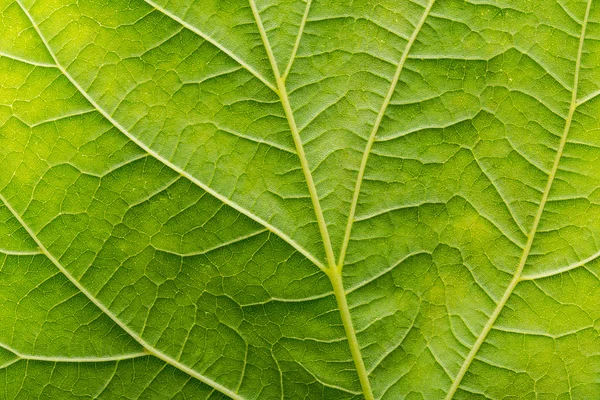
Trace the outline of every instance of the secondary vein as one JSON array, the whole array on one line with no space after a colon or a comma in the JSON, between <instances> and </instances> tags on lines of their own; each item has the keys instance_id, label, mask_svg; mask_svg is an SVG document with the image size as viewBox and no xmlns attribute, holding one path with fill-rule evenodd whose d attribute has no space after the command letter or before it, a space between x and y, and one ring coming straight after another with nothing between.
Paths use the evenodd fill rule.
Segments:
<instances>
[{"instance_id":1,"label":"secondary vein","mask_svg":"<svg viewBox=\"0 0 600 400\"><path fill-rule=\"evenodd\" d=\"M54 61L57 68L100 114L129 139L151 156L175 172L184 177L209 194L232 208L263 226L289 244L300 253L322 270L326 268L316 257L294 240L279 229L247 209L236 203L218 192L169 160L159 154L133 135L96 102L67 71L59 62L56 56L51 50L46 40L42 35L39 29L28 12L21 5L21 7L30 20L36 31L47 48Z\"/></svg>"},{"instance_id":2,"label":"secondary vein","mask_svg":"<svg viewBox=\"0 0 600 400\"><path fill-rule=\"evenodd\" d=\"M338 262L339 269L343 267L353 225L362 183L368 159L378 131L382 122L387 109L390 103L411 48L412 47L428 16L436 0L430 0L411 36L400 59L389 89L380 109L365 148L359 169L355 186L346 228Z\"/></svg>"},{"instance_id":3,"label":"secondary vein","mask_svg":"<svg viewBox=\"0 0 600 400\"><path fill-rule=\"evenodd\" d=\"M243 398L224 386L190 368L169 356L147 342L140 336L125 324L102 303L91 294L47 249L39 239L35 233L25 222L20 215L4 197L0 194L0 200L9 210L36 243L42 252L61 272L69 281L97 307L122 329L141 345L149 354L154 356L208 385L236 400L244 400Z\"/></svg>"},{"instance_id":4,"label":"secondary vein","mask_svg":"<svg viewBox=\"0 0 600 400\"><path fill-rule=\"evenodd\" d=\"M531 250L535 236L559 166L567 140L574 114L578 105L577 98L581 61L585 39L585 34L592 2L592 0L588 0L586 11L582 27L575 68L574 80L569 111L554 162L545 187L528 239L516 270L510 283L496 307L484 327L464 361L457 375L453 381L445 400L451 400L456 392L463 378L470 366L484 341L494 325L503 308L514 291L518 283L523 280L521 276Z\"/></svg>"},{"instance_id":5,"label":"secondary vein","mask_svg":"<svg viewBox=\"0 0 600 400\"><path fill-rule=\"evenodd\" d=\"M353 324L342 281L341 269L337 267L329 233L311 172L288 96L285 80L281 75L259 13L254 0L249 0L257 25L277 82L278 91L289 125L304 174L319 227L327 259L328 267L325 271L328 276L333 287L334 293L348 342L352 358L355 365L361 387L366 400L373 400L374 398L369 379ZM307 8L305 16L309 13Z\"/></svg>"},{"instance_id":6,"label":"secondary vein","mask_svg":"<svg viewBox=\"0 0 600 400\"><path fill-rule=\"evenodd\" d=\"M315 185L304 148L290 103L285 82L281 75L258 10L254 0L249 0L250 5L256 21L257 26L269 59L277 84L277 92L280 98L296 148L297 153L305 178L323 242L329 267L335 265L335 259L331 242L324 216L320 203Z\"/></svg>"},{"instance_id":7,"label":"secondary vein","mask_svg":"<svg viewBox=\"0 0 600 400\"><path fill-rule=\"evenodd\" d=\"M193 32L216 47L231 58L257 78L273 91L276 91L276 87L271 82L255 69L216 40L209 35L187 22L181 18L150 0L143 0L148 4L158 11L177 22L189 30Z\"/></svg>"},{"instance_id":8,"label":"secondary vein","mask_svg":"<svg viewBox=\"0 0 600 400\"><path fill-rule=\"evenodd\" d=\"M312 2L312 0L307 0L304 14L299 28L291 55L285 70L281 78L285 81L287 78L295 60L296 56L304 30L308 17Z\"/></svg>"},{"instance_id":9,"label":"secondary vein","mask_svg":"<svg viewBox=\"0 0 600 400\"><path fill-rule=\"evenodd\" d=\"M0 194L0 199L28 233L31 238L35 241L40 250L63 274L76 288L122 329L141 345L152 355L167 363L235 400L244 400L241 396L219 383L172 358L147 342L139 335L126 325L103 304L90 293L46 248L33 231L4 197ZM46 39L43 35L27 9L23 6L20 0L16 0L16 2L30 21L35 30L51 55L60 71L72 82L79 91L82 91L80 87L60 64L56 56L52 51ZM99 108L84 91L82 93L95 107ZM108 116L107 112L99 110L103 115Z\"/></svg>"}]
</instances>

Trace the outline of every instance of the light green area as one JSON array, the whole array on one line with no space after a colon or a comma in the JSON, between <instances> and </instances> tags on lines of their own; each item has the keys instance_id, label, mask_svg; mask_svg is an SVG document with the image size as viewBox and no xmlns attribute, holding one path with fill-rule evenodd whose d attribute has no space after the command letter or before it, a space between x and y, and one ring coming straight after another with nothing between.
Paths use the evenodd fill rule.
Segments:
<instances>
[{"instance_id":1,"label":"light green area","mask_svg":"<svg viewBox=\"0 0 600 400\"><path fill-rule=\"evenodd\" d=\"M5 399L383 399L592 399L600 392L600 54L600 4L592 0L470 1L448 0L113 0L0 0L0 398Z\"/></svg>"}]
</instances>

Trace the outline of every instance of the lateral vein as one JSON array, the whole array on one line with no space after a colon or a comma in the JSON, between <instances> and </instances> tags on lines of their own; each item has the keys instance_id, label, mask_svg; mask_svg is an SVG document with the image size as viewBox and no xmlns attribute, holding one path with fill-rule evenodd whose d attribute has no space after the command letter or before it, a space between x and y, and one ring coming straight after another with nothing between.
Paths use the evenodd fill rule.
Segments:
<instances>
[{"instance_id":1,"label":"lateral vein","mask_svg":"<svg viewBox=\"0 0 600 400\"><path fill-rule=\"evenodd\" d=\"M277 91L275 86L270 81L251 66L213 38L199 29L185 21L182 18L163 8L151 0L143 0L148 4L158 11L185 27L187 29L193 32L216 47L227 55L252 74L273 91Z\"/></svg>"},{"instance_id":2,"label":"lateral vein","mask_svg":"<svg viewBox=\"0 0 600 400\"><path fill-rule=\"evenodd\" d=\"M353 225L362 183L370 153L376 138L376 136L392 98L409 53L431 10L436 0L430 0L412 34L399 61L389 89L380 109L365 148L359 169L355 186L346 228L339 257L338 264L340 269L343 267Z\"/></svg>"},{"instance_id":3,"label":"lateral vein","mask_svg":"<svg viewBox=\"0 0 600 400\"><path fill-rule=\"evenodd\" d=\"M235 400L244 400L241 396L215 381L203 375L165 354L158 349L147 342L140 336L125 324L83 286L46 248L33 231L4 197L0 193L0 200L9 210L36 243L42 252L61 272L69 281L97 307L122 329L142 346L149 354L154 356L208 385L214 388L224 394L231 397Z\"/></svg>"},{"instance_id":4,"label":"lateral vein","mask_svg":"<svg viewBox=\"0 0 600 400\"><path fill-rule=\"evenodd\" d=\"M312 0L307 0L304 14L299 28L291 55L285 70L281 78L285 81L290 72L296 57L297 52L299 48L300 43L308 17L311 6Z\"/></svg>"},{"instance_id":5,"label":"lateral vein","mask_svg":"<svg viewBox=\"0 0 600 400\"><path fill-rule=\"evenodd\" d=\"M254 0L249 0L253 13L277 83L277 92L281 101L295 145L297 154L306 180L310 196L315 212L321 236L324 244L327 260L330 267L335 264L333 250L326 223L310 168L291 106L284 80L281 76L270 44L259 13Z\"/></svg>"},{"instance_id":6,"label":"lateral vein","mask_svg":"<svg viewBox=\"0 0 600 400\"><path fill-rule=\"evenodd\" d=\"M52 64L30 60L27 59L19 56L10 54L6 52L0 51L0 56L24 63L34 67L55 68L57 67L53 64Z\"/></svg>"},{"instance_id":7,"label":"lateral vein","mask_svg":"<svg viewBox=\"0 0 600 400\"><path fill-rule=\"evenodd\" d=\"M251 233L237 237L226 242L220 243L209 248L198 251L181 254L182 257L188 257L202 255L230 246L233 244L241 242L249 239L269 231L266 229L261 229Z\"/></svg>"},{"instance_id":8,"label":"lateral vein","mask_svg":"<svg viewBox=\"0 0 600 400\"><path fill-rule=\"evenodd\" d=\"M180 175L184 177L199 187L203 190L235 210L257 222L289 244L300 253L322 270L326 269L322 262L304 248L290 237L274 226L252 212L229 199L199 180L152 149L133 135L97 103L74 79L59 62L56 56L51 50L46 40L42 35L39 29L28 12L21 5L21 7L31 21L36 31L46 46L50 54L53 58L57 67L61 72L71 83L87 100L97 111L130 140L136 144L148 154Z\"/></svg>"},{"instance_id":9,"label":"lateral vein","mask_svg":"<svg viewBox=\"0 0 600 400\"><path fill-rule=\"evenodd\" d=\"M259 31L277 82L278 91L295 144L298 155L304 174L317 220L327 259L328 268L324 270L331 282L352 357L361 386L363 394L367 400L374 399L367 371L362 357L343 286L341 269L337 267L330 237L315 185L289 99L285 82L280 73L257 7L254 0L249 0Z\"/></svg>"},{"instance_id":10,"label":"lateral vein","mask_svg":"<svg viewBox=\"0 0 600 400\"><path fill-rule=\"evenodd\" d=\"M25 223L21 217L6 200L1 194L0 199L10 211L37 244L39 248L68 279L94 304L135 340L139 343L151 354L169 364L193 377L235 400L244 400L242 397L228 388L188 367L177 360L165 354L147 342L125 324L105 306L97 299L65 268L60 263L45 247L29 226ZM56 56L52 51L46 39L42 34L38 26L34 21L28 10L24 7L20 0L15 1L23 11L29 20L59 69L68 79L94 107L129 138L149 153L154 155L158 159L164 159L137 140L125 130L84 91L77 82L73 79L59 62ZM181 175L192 178L189 174L177 167ZM219 194L212 190L204 190L212 194ZM219 195L217 198L225 198ZM196 179L191 182L198 182Z\"/></svg>"},{"instance_id":11,"label":"lateral vein","mask_svg":"<svg viewBox=\"0 0 600 400\"><path fill-rule=\"evenodd\" d=\"M534 220L527 242L514 275L502 297L484 327L464 361L457 375L454 379L445 400L451 400L458 389L463 378L495 323L503 308L512 294L516 286L522 279L521 275L528 259L539 224L555 178L558 170L559 166L567 140L574 114L578 105L577 96L581 61L585 39L585 34L591 8L592 0L588 0L586 11L582 27L575 67L574 81L569 111L565 124L564 129L551 171L537 211Z\"/></svg>"},{"instance_id":12,"label":"lateral vein","mask_svg":"<svg viewBox=\"0 0 600 400\"><path fill-rule=\"evenodd\" d=\"M0 254L6 255L9 256L32 256L44 254L42 252L38 250L34 250L20 251L16 250L0 249Z\"/></svg>"},{"instance_id":13,"label":"lateral vein","mask_svg":"<svg viewBox=\"0 0 600 400\"><path fill-rule=\"evenodd\" d=\"M0 343L0 348L4 349L14 354L17 360L25 360L38 361L55 362L78 363L86 363L105 362L127 360L151 355L150 353L144 352L130 353L110 356L96 357L75 357L53 356L44 356L25 354L19 352L5 344Z\"/></svg>"},{"instance_id":14,"label":"lateral vein","mask_svg":"<svg viewBox=\"0 0 600 400\"><path fill-rule=\"evenodd\" d=\"M581 261L558 268L554 270L548 271L543 271L537 274L525 275L521 277L521 281L542 279L558 275L581 267L599 258L600 256L600 252L596 252L596 253Z\"/></svg>"}]
</instances>

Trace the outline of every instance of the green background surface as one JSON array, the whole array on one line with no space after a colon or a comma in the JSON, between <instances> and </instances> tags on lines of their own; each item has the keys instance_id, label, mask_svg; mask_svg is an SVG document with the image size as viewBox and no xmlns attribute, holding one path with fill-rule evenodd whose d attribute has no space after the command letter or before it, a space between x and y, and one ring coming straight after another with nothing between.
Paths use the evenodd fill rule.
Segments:
<instances>
[{"instance_id":1,"label":"green background surface","mask_svg":"<svg viewBox=\"0 0 600 400\"><path fill-rule=\"evenodd\" d=\"M600 173L600 3L589 0L414 0L0 0L0 399L453 399L600 399Z\"/></svg>"}]
</instances>

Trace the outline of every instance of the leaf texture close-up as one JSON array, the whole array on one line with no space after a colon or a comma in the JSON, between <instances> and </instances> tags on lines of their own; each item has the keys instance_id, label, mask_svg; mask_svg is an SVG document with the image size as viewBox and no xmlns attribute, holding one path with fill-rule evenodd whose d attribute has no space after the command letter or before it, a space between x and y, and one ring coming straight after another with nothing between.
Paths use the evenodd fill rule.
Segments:
<instances>
[{"instance_id":1,"label":"leaf texture close-up","mask_svg":"<svg viewBox=\"0 0 600 400\"><path fill-rule=\"evenodd\" d=\"M0 0L0 399L294 399L458 399L600 399L600 0Z\"/></svg>"}]
</instances>

